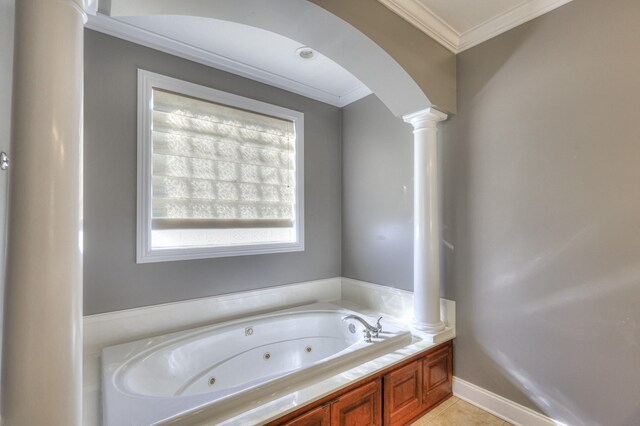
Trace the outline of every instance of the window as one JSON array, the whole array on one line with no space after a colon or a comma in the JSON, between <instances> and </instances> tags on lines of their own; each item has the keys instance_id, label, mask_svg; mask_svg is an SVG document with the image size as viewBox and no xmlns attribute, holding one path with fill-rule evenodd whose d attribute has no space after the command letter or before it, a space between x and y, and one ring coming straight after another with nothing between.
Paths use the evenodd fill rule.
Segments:
<instances>
[{"instance_id":1,"label":"window","mask_svg":"<svg viewBox=\"0 0 640 426\"><path fill-rule=\"evenodd\" d=\"M137 263L297 251L304 251L303 204L303 113L145 71L138 70L138 186Z\"/></svg>"}]
</instances>

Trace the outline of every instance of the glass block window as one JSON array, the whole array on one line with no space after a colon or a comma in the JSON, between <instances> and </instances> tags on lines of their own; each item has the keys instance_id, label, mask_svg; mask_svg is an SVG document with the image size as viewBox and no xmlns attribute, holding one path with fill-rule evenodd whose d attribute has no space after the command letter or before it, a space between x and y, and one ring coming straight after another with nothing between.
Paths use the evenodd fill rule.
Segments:
<instances>
[{"instance_id":1,"label":"glass block window","mask_svg":"<svg viewBox=\"0 0 640 426\"><path fill-rule=\"evenodd\" d=\"M139 141L139 161L138 262L294 251L302 249L302 131L303 114L294 111L140 70Z\"/></svg>"}]
</instances>

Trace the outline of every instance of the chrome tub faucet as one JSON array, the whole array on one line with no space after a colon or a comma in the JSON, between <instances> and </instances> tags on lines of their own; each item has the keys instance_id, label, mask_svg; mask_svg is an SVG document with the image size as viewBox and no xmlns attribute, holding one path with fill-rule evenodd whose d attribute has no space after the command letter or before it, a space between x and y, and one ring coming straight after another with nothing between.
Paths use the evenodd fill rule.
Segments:
<instances>
[{"instance_id":1,"label":"chrome tub faucet","mask_svg":"<svg viewBox=\"0 0 640 426\"><path fill-rule=\"evenodd\" d=\"M351 319L355 320L361 323L364 327L363 332L364 338L366 342L371 343L371 337L378 338L379 334L382 330L382 326L380 320L381 322L382 317L378 318L375 326L370 325L368 322L359 316L354 314L349 315L345 316L341 319L344 321Z\"/></svg>"}]
</instances>

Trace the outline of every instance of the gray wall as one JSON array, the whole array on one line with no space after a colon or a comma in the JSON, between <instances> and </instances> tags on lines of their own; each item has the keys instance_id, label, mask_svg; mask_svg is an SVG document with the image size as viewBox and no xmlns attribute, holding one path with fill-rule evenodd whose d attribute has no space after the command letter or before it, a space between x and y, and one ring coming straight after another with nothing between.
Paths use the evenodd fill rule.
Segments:
<instances>
[{"instance_id":1,"label":"gray wall","mask_svg":"<svg viewBox=\"0 0 640 426\"><path fill-rule=\"evenodd\" d=\"M342 276L408 290L412 290L413 269L413 140L412 127L393 115L376 96L372 95L342 108L343 165L343 193Z\"/></svg>"},{"instance_id":2,"label":"gray wall","mask_svg":"<svg viewBox=\"0 0 640 426\"><path fill-rule=\"evenodd\" d=\"M640 424L640 71L640 3L636 0L576 0L557 10L465 52L458 56L458 115L445 124L445 217L453 226L444 235L455 243L455 256L448 266L448 287L457 303L456 376L572 425L632 426Z\"/></svg>"},{"instance_id":3,"label":"gray wall","mask_svg":"<svg viewBox=\"0 0 640 426\"><path fill-rule=\"evenodd\" d=\"M341 174L340 109L304 97L88 30L85 34L85 125L84 180L84 315L303 281L339 276L341 267ZM305 113L305 252L275 254L136 265L135 260L136 213L136 94L138 68L163 74L293 109Z\"/></svg>"}]
</instances>

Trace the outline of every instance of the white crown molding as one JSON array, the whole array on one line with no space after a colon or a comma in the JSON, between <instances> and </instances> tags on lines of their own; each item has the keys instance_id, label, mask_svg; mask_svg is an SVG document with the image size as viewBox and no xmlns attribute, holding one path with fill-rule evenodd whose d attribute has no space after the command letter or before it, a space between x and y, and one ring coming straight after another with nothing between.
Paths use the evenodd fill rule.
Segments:
<instances>
[{"instance_id":1,"label":"white crown molding","mask_svg":"<svg viewBox=\"0 0 640 426\"><path fill-rule=\"evenodd\" d=\"M526 22L568 3L573 0L530 0L520 4L462 33L457 32L445 21L417 0L378 0L397 14L451 51L456 54L475 46Z\"/></svg>"},{"instance_id":2,"label":"white crown molding","mask_svg":"<svg viewBox=\"0 0 640 426\"><path fill-rule=\"evenodd\" d=\"M416 27L451 51L457 53L459 43L461 35L442 19L425 6L416 0L378 0L391 10Z\"/></svg>"},{"instance_id":3,"label":"white crown molding","mask_svg":"<svg viewBox=\"0 0 640 426\"><path fill-rule=\"evenodd\" d=\"M337 96L322 90L258 68L228 58L175 40L141 28L122 22L102 14L88 15L88 21L85 26L86 28L157 50L250 79L276 87L313 99L335 106L341 107L360 99L372 93L366 86L362 85L342 96Z\"/></svg>"},{"instance_id":4,"label":"white crown molding","mask_svg":"<svg viewBox=\"0 0 640 426\"><path fill-rule=\"evenodd\" d=\"M339 107L343 107L372 94L372 91L364 85L362 85L357 87L351 91L342 96L340 96L339 101L337 105Z\"/></svg>"},{"instance_id":5,"label":"white crown molding","mask_svg":"<svg viewBox=\"0 0 640 426\"><path fill-rule=\"evenodd\" d=\"M453 381L453 394L457 397L490 413L517 426L566 426L565 424L554 420L544 415L473 384L454 376Z\"/></svg>"},{"instance_id":6,"label":"white crown molding","mask_svg":"<svg viewBox=\"0 0 640 426\"><path fill-rule=\"evenodd\" d=\"M458 47L458 52L464 51L520 25L536 18L570 2L571 0L532 0L521 4L465 32L461 35Z\"/></svg>"}]
</instances>

